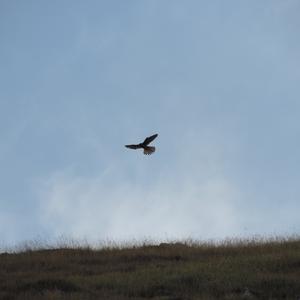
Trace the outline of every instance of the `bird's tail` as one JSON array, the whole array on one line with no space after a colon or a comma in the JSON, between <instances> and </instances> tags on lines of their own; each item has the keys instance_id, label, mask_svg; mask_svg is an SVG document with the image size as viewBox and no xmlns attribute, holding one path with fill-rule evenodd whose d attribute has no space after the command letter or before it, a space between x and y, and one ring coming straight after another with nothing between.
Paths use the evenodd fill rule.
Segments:
<instances>
[{"instance_id":1,"label":"bird's tail","mask_svg":"<svg viewBox=\"0 0 300 300\"><path fill-rule=\"evenodd\" d=\"M146 155L150 155L155 152L155 147L153 146L146 146L144 149L144 154Z\"/></svg>"}]
</instances>

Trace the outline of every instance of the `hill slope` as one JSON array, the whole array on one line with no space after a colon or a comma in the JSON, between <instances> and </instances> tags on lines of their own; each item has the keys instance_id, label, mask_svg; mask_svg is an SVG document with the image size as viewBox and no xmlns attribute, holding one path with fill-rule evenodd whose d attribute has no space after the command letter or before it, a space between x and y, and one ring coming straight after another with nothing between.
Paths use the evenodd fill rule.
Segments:
<instances>
[{"instance_id":1,"label":"hill slope","mask_svg":"<svg viewBox=\"0 0 300 300\"><path fill-rule=\"evenodd\" d=\"M119 249L108 249L94 250L87 248L69 248L27 251L19 253L5 253L0 255L0 299L81 299L221 299L300 299L300 240L286 240L288 241L247 242L224 243L220 245L175 243L156 246L147 245L143 246Z\"/></svg>"}]
</instances>

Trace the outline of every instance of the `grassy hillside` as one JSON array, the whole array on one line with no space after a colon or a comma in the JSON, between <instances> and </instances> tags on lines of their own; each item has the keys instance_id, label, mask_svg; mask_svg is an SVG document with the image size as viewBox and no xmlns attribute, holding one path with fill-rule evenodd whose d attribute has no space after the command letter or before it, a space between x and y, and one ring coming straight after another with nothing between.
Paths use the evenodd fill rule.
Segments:
<instances>
[{"instance_id":1,"label":"grassy hillside","mask_svg":"<svg viewBox=\"0 0 300 300\"><path fill-rule=\"evenodd\" d=\"M94 250L87 248L71 248L28 250L16 253L1 253L0 258L0 299L112 299L244 299L300 299L300 239L292 239L284 241L259 241L225 242L219 245L190 243L175 243L122 248L110 248L98 250Z\"/></svg>"}]
</instances>

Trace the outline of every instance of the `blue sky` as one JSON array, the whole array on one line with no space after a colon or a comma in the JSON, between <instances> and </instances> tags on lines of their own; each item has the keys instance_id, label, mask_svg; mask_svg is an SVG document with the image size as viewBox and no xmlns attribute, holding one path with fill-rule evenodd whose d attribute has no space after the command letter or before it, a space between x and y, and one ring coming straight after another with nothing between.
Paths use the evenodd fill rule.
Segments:
<instances>
[{"instance_id":1,"label":"blue sky","mask_svg":"<svg viewBox=\"0 0 300 300\"><path fill-rule=\"evenodd\" d=\"M300 4L298 0L242 1L157 1L4 1L0 2L0 231L0 244L16 243L37 238L54 239L62 235L93 240L164 239L194 238L199 239L223 238L236 236L298 234L300 230L300 169L299 141L300 131L300 53L299 22ZM124 144L138 142L154 132L160 134L155 143L158 152L148 158L141 153L124 148Z\"/></svg>"}]
</instances>

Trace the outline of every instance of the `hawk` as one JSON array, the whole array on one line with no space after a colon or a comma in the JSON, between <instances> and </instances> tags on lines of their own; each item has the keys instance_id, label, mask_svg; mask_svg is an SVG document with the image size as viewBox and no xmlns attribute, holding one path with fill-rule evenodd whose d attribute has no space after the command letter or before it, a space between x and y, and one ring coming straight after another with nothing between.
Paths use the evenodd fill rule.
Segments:
<instances>
[{"instance_id":1,"label":"hawk","mask_svg":"<svg viewBox=\"0 0 300 300\"><path fill-rule=\"evenodd\" d=\"M153 146L148 146L158 135L159 134L155 134L151 136L146 138L143 142L139 144L125 145L125 147L132 149L144 149L144 152L142 152L146 155L150 155L155 152L155 147Z\"/></svg>"}]
</instances>

